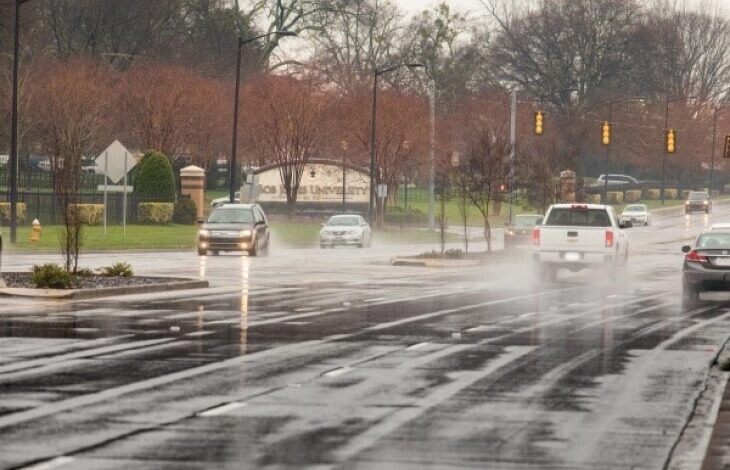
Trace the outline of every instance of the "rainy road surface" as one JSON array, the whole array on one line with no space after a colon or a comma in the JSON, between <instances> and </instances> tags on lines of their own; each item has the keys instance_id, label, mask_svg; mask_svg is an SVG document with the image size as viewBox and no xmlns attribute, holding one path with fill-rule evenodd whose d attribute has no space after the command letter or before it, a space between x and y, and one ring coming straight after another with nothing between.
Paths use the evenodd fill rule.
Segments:
<instances>
[{"instance_id":1,"label":"rainy road surface","mask_svg":"<svg viewBox=\"0 0 730 470\"><path fill-rule=\"evenodd\" d=\"M201 276L211 281L211 289L67 303L1 300L0 309L0 468L89 468L437 468L663 468L705 385L709 364L730 331L729 297L717 296L693 311L680 308L680 246L709 222L730 219L730 205L718 204L712 216L655 213L653 227L631 229L630 267L619 281L602 272L560 273L557 283L539 284L532 279L529 261L523 257L495 259L489 266L465 269L398 268L384 263L391 254L423 250L413 246L376 246L369 250L274 249L270 258L228 256L199 258L192 253L146 253L98 256L87 264L100 265L126 257L140 274ZM15 269L46 259L17 256L4 260Z\"/></svg>"}]
</instances>

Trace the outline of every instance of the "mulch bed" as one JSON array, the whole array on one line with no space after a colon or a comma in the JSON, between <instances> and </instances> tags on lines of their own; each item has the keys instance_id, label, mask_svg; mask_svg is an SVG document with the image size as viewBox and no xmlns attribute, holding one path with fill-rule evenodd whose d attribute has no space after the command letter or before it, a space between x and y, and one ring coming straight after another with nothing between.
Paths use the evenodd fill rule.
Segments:
<instances>
[{"instance_id":1,"label":"mulch bed","mask_svg":"<svg viewBox=\"0 0 730 470\"><path fill-rule=\"evenodd\" d=\"M146 277L136 276L127 278L123 277L90 276L86 277L77 276L73 278L73 283L71 289L89 289L138 286L149 285L173 282L180 279L153 277ZM3 273L2 276L6 283L8 288L36 288L31 279L31 273Z\"/></svg>"}]
</instances>

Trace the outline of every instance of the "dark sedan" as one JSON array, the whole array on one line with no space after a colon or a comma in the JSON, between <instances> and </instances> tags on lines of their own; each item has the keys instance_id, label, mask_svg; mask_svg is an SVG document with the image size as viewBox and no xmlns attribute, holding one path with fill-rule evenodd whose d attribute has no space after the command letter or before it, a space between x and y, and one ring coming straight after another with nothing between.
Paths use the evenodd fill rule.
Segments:
<instances>
[{"instance_id":1,"label":"dark sedan","mask_svg":"<svg viewBox=\"0 0 730 470\"><path fill-rule=\"evenodd\" d=\"M542 223L543 215L518 215L514 217L512 224L508 223L505 227L504 236L504 245L505 249L510 249L520 245L530 245L532 233L534 227Z\"/></svg>"},{"instance_id":2,"label":"dark sedan","mask_svg":"<svg viewBox=\"0 0 730 470\"><path fill-rule=\"evenodd\" d=\"M698 191L694 191L689 193L688 197L685 203L685 213L688 214L695 211L699 211L707 213L711 211L712 207L712 203L709 194L706 192Z\"/></svg>"},{"instance_id":3,"label":"dark sedan","mask_svg":"<svg viewBox=\"0 0 730 470\"><path fill-rule=\"evenodd\" d=\"M270 239L269 224L263 211L257 204L224 204L214 208L207 221L199 230L197 246L199 255L203 256L210 252L214 255L218 255L222 251L245 251L251 256L256 256L260 254L268 254Z\"/></svg>"},{"instance_id":4,"label":"dark sedan","mask_svg":"<svg viewBox=\"0 0 730 470\"><path fill-rule=\"evenodd\" d=\"M696 241L694 249L688 245L681 248L685 255L685 259L683 267L683 305L692 306L698 302L700 293L704 291L730 291L730 232L709 231L701 233Z\"/></svg>"}]
</instances>

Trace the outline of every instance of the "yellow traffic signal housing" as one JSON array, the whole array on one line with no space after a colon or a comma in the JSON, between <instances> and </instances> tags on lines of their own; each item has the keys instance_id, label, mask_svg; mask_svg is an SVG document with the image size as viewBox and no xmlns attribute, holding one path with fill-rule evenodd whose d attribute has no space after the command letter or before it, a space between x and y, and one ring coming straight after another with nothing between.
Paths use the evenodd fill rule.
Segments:
<instances>
[{"instance_id":1,"label":"yellow traffic signal housing","mask_svg":"<svg viewBox=\"0 0 730 470\"><path fill-rule=\"evenodd\" d=\"M543 135L544 131L544 125L543 127L544 119L544 113L541 111L537 111L539 112L535 112L534 119L534 131L537 136Z\"/></svg>"},{"instance_id":2,"label":"yellow traffic signal housing","mask_svg":"<svg viewBox=\"0 0 730 470\"><path fill-rule=\"evenodd\" d=\"M676 152L676 131L672 129L668 129L666 132L666 152L672 154Z\"/></svg>"},{"instance_id":3,"label":"yellow traffic signal housing","mask_svg":"<svg viewBox=\"0 0 730 470\"><path fill-rule=\"evenodd\" d=\"M610 145L611 141L611 124L608 122L603 122L601 126L602 134L602 144L606 146Z\"/></svg>"}]
</instances>

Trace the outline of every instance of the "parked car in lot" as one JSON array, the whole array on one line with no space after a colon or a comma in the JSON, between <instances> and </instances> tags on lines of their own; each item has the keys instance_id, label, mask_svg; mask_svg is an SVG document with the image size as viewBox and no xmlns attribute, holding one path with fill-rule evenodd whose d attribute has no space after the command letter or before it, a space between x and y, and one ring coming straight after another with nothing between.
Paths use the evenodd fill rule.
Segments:
<instances>
[{"instance_id":1,"label":"parked car in lot","mask_svg":"<svg viewBox=\"0 0 730 470\"><path fill-rule=\"evenodd\" d=\"M336 215L331 217L323 226L320 232L320 247L323 248L344 245L356 246L360 248L371 246L372 240L372 231L366 220L361 215Z\"/></svg>"},{"instance_id":2,"label":"parked car in lot","mask_svg":"<svg viewBox=\"0 0 730 470\"><path fill-rule=\"evenodd\" d=\"M597 180L586 188L591 192L595 192L606 186L606 181L608 178L608 189L622 191L627 190L648 188L660 184L656 181L646 180L640 180L632 176L620 174L610 174L607 176L604 174L597 176Z\"/></svg>"},{"instance_id":3,"label":"parked car in lot","mask_svg":"<svg viewBox=\"0 0 730 470\"><path fill-rule=\"evenodd\" d=\"M505 227L504 236L504 249L511 249L521 245L529 245L531 240L532 231L534 227L542 223L543 217L542 215L516 215L510 225L509 221Z\"/></svg>"},{"instance_id":4,"label":"parked car in lot","mask_svg":"<svg viewBox=\"0 0 730 470\"><path fill-rule=\"evenodd\" d=\"M646 205L642 204L630 204L625 207L619 217L620 222L630 222L634 225L639 224L646 226L650 225L651 221L651 215Z\"/></svg>"},{"instance_id":5,"label":"parked car in lot","mask_svg":"<svg viewBox=\"0 0 730 470\"><path fill-rule=\"evenodd\" d=\"M218 198L211 201L211 206L216 207L224 204L228 204L230 203L230 199L229 195L224 197ZM236 203L240 203L240 191L234 193L234 202Z\"/></svg>"},{"instance_id":6,"label":"parked car in lot","mask_svg":"<svg viewBox=\"0 0 730 470\"><path fill-rule=\"evenodd\" d=\"M620 223L615 215L611 206L592 204L555 204L550 207L542 224L534 228L532 233L533 257L540 276L546 280L554 280L558 268L565 268L575 272L590 267L608 266L615 268L624 266L628 263L629 249L628 237L623 229L632 227L631 221Z\"/></svg>"},{"instance_id":7,"label":"parked car in lot","mask_svg":"<svg viewBox=\"0 0 730 470\"><path fill-rule=\"evenodd\" d=\"M199 231L197 244L198 254L203 256L210 252L214 255L218 255L222 251L245 251L251 256L256 256L260 254L268 254L270 245L270 230L268 221L262 209L257 204L223 204L214 208L207 220L201 227Z\"/></svg>"},{"instance_id":8,"label":"parked car in lot","mask_svg":"<svg viewBox=\"0 0 730 470\"><path fill-rule=\"evenodd\" d=\"M683 282L683 305L692 307L700 300L700 293L704 291L730 291L730 230L724 231L707 231L700 234L695 242L694 247L687 245L682 247L685 257L682 274Z\"/></svg>"},{"instance_id":9,"label":"parked car in lot","mask_svg":"<svg viewBox=\"0 0 730 470\"><path fill-rule=\"evenodd\" d=\"M708 215L712 209L712 203L710 196L708 192L700 191L693 191L690 192L686 201L685 202L685 214L690 214L691 212L698 211L704 212Z\"/></svg>"}]
</instances>

